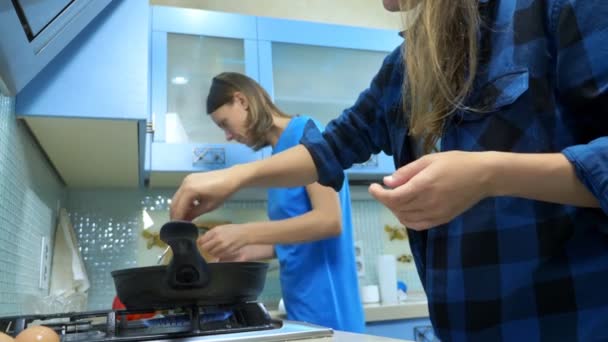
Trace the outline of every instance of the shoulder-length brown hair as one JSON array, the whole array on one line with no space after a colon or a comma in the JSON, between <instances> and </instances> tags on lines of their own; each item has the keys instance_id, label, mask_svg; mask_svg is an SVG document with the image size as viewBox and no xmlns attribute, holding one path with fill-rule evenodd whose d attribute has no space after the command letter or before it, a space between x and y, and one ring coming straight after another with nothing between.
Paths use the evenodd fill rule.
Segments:
<instances>
[{"instance_id":1,"label":"shoulder-length brown hair","mask_svg":"<svg viewBox=\"0 0 608 342\"><path fill-rule=\"evenodd\" d=\"M409 133L422 144L424 152L431 152L441 135L445 119L456 110L476 110L465 106L465 101L471 90L478 66L478 36L480 27L479 0L400 0L400 5L403 10L418 7L419 14L414 23L406 31L403 57L407 69L403 87L403 103L405 113L409 114Z\"/></svg>"},{"instance_id":2,"label":"shoulder-length brown hair","mask_svg":"<svg viewBox=\"0 0 608 342\"><path fill-rule=\"evenodd\" d=\"M234 93L239 92L246 98L248 103L246 127L253 141L253 149L258 150L268 145L266 139L266 135L273 126L273 115L284 117L289 117L274 104L268 94L256 81L245 75L234 72L224 72L214 77L207 97L206 106L208 115L212 113L225 104L232 104L234 100Z\"/></svg>"}]
</instances>

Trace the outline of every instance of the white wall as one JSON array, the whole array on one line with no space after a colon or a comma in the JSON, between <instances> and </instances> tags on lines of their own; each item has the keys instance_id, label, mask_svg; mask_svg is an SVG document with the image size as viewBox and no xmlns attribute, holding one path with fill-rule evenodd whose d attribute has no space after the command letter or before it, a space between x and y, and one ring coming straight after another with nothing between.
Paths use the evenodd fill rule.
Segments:
<instances>
[{"instance_id":1,"label":"white wall","mask_svg":"<svg viewBox=\"0 0 608 342\"><path fill-rule=\"evenodd\" d=\"M284 18L356 26L399 30L403 27L400 13L390 13L384 9L381 0L150 0L150 4L180 7L204 9L216 11L230 12L253 15Z\"/></svg>"}]
</instances>

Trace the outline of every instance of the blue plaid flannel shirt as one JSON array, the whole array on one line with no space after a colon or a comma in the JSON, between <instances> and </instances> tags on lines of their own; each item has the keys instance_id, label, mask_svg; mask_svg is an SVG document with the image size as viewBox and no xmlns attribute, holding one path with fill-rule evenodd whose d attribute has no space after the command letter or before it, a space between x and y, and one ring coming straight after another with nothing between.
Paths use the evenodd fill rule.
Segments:
<instances>
[{"instance_id":1,"label":"blue plaid flannel shirt","mask_svg":"<svg viewBox=\"0 0 608 342\"><path fill-rule=\"evenodd\" d=\"M571 162L578 177L600 201L601 209L581 208L511 197L487 198L445 225L422 232L409 231L411 249L429 301L430 315L436 334L443 341L505 341L608 340L608 1L558 0L491 0L480 2L481 15L486 23L480 35L482 67L469 102L491 110L487 113L459 112L448 119L441 142L441 150L485 151L489 150L525 153L562 152ZM401 86L404 76L401 52L398 47L384 62L368 89L361 93L356 103L328 125L322 135L312 129L301 141L310 152L316 165L321 183L338 189L342 183L343 170L382 150L393 157L397 168L413 160L401 103Z\"/></svg>"}]
</instances>

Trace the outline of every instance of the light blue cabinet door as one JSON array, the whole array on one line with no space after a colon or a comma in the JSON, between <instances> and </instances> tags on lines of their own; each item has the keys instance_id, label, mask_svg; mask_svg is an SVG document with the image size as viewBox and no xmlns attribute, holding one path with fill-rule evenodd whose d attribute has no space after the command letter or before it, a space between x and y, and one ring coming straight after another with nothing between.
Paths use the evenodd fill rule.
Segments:
<instances>
[{"instance_id":1,"label":"light blue cabinet door","mask_svg":"<svg viewBox=\"0 0 608 342\"><path fill-rule=\"evenodd\" d=\"M266 18L258 18L258 32L260 64L260 82L271 95L279 108L292 115L301 114L312 116L325 125L355 103L359 94L368 87L373 77L377 72L387 54L400 44L401 39L395 31L370 29ZM375 156L365 163L356 165L347 171L351 179L362 178L379 178L394 171L393 160L382 153Z\"/></svg>"},{"instance_id":2,"label":"light blue cabinet door","mask_svg":"<svg viewBox=\"0 0 608 342\"><path fill-rule=\"evenodd\" d=\"M261 155L247 147L234 143L227 143L223 131L217 127L206 113L205 102L213 77L222 72L229 71L244 73L258 80L258 56L255 23L255 17L188 9L153 7L152 60L152 120L154 128L153 141L151 145L150 171L194 172L227 167L235 164L257 160Z\"/></svg>"}]
</instances>

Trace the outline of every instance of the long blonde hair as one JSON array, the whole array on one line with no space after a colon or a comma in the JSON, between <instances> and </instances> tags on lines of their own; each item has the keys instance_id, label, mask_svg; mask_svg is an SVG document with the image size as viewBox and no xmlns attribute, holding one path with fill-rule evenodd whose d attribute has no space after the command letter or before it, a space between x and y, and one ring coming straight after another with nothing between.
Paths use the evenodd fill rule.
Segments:
<instances>
[{"instance_id":1,"label":"long blonde hair","mask_svg":"<svg viewBox=\"0 0 608 342\"><path fill-rule=\"evenodd\" d=\"M425 153L431 152L441 135L446 117L460 109L467 109L463 103L471 90L477 70L478 36L480 19L477 0L400 0L401 9L420 7L418 17L405 33L404 60L407 70L403 86L403 102L405 113L409 113L409 133L420 142Z\"/></svg>"}]
</instances>

